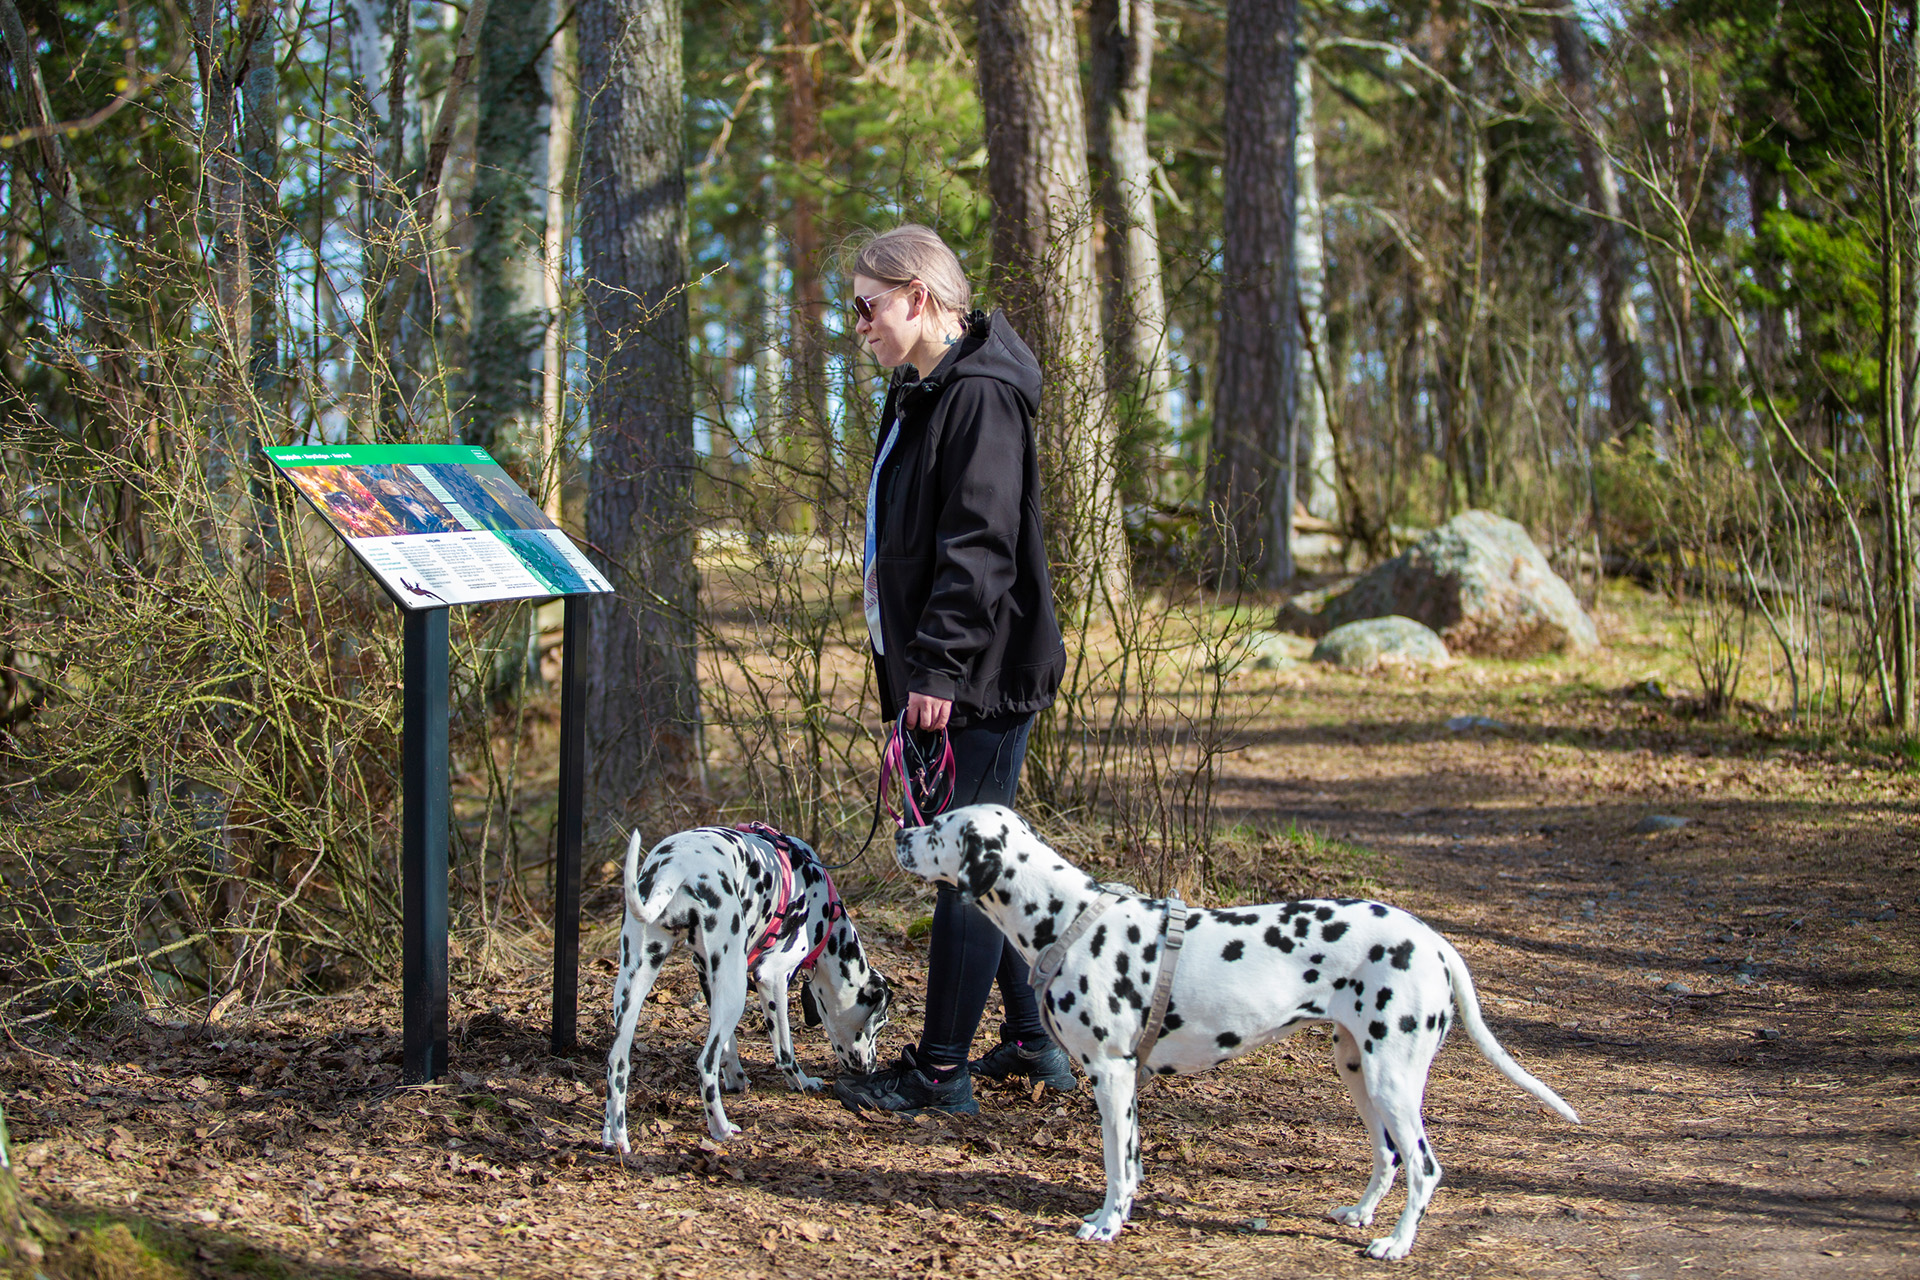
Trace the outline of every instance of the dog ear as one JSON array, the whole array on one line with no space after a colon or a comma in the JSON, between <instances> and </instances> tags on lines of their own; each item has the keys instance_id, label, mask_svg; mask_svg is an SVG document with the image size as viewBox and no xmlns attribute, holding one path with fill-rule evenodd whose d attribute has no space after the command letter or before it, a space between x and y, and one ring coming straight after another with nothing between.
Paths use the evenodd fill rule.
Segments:
<instances>
[{"instance_id":1,"label":"dog ear","mask_svg":"<svg viewBox=\"0 0 1920 1280\"><path fill-rule=\"evenodd\" d=\"M807 1027L818 1027L823 1023L810 980L802 985L800 994L803 1008L804 1022Z\"/></svg>"}]
</instances>

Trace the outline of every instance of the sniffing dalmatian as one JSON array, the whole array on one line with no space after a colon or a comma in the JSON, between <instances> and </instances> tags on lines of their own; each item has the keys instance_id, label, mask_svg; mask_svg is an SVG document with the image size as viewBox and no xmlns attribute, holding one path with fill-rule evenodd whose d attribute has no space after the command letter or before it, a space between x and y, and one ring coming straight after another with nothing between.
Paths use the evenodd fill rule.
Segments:
<instances>
[{"instance_id":1,"label":"sniffing dalmatian","mask_svg":"<svg viewBox=\"0 0 1920 1280\"><path fill-rule=\"evenodd\" d=\"M1045 845L1019 817L1001 806L977 805L959 809L896 836L896 861L910 873L957 888L981 907L1031 964L1042 1007L1056 1040L1084 1066L1102 1117L1107 1191L1102 1208L1086 1216L1080 1239L1112 1240L1127 1222L1142 1171L1135 1089L1142 1074L1190 1074L1283 1039L1304 1023L1332 1022L1334 1063L1372 1138L1372 1176L1358 1202L1328 1211L1342 1226L1368 1226L1400 1166L1407 1174L1407 1203L1391 1234L1371 1241L1365 1252L1381 1260L1405 1257L1442 1174L1425 1134L1421 1109L1428 1072L1454 1012L1478 1049L1503 1075L1569 1121L1580 1123L1573 1109L1508 1056L1485 1025L1465 962L1451 945L1412 915L1381 903L1352 899L1306 900L1227 909L1188 910L1174 899L1151 899L1100 884Z\"/></svg>"},{"instance_id":2,"label":"sniffing dalmatian","mask_svg":"<svg viewBox=\"0 0 1920 1280\"><path fill-rule=\"evenodd\" d=\"M697 1062L709 1133L718 1142L740 1132L725 1115L721 1092L744 1090L748 1081L738 1058L736 1034L750 984L760 994L777 1066L796 1091L820 1090L824 1082L803 1073L794 1052L788 1018L788 991L795 974L803 976L802 999L808 1025L823 1024L837 1060L850 1073L874 1070L878 1037L888 1018L891 986L871 965L828 873L807 843L755 823L739 829L706 826L664 838L641 862L639 834L630 840L623 874L626 908L613 1001L616 1036L609 1054L603 1146L630 1153L626 1113L630 1052L641 1008L668 955L681 940L687 942L709 1004L709 1031Z\"/></svg>"}]
</instances>

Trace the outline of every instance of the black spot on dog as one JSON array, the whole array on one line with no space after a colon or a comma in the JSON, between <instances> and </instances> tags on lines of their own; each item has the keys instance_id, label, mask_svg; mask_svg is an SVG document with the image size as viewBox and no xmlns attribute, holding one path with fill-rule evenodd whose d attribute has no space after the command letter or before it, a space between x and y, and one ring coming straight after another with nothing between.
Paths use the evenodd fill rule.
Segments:
<instances>
[{"instance_id":1,"label":"black spot on dog","mask_svg":"<svg viewBox=\"0 0 1920 1280\"><path fill-rule=\"evenodd\" d=\"M1319 1016L1324 1014L1325 1010L1320 1006L1312 1001L1303 1001L1296 1007L1300 1010L1312 1015Z\"/></svg>"},{"instance_id":2,"label":"black spot on dog","mask_svg":"<svg viewBox=\"0 0 1920 1280\"><path fill-rule=\"evenodd\" d=\"M1105 924L1097 926L1089 945L1089 956L1097 958L1104 947L1107 935L1107 930Z\"/></svg>"},{"instance_id":3,"label":"black spot on dog","mask_svg":"<svg viewBox=\"0 0 1920 1280\"><path fill-rule=\"evenodd\" d=\"M1223 961L1232 962L1240 960L1244 952L1244 944L1242 940L1236 939L1229 942L1222 950L1221 957Z\"/></svg>"},{"instance_id":4,"label":"black spot on dog","mask_svg":"<svg viewBox=\"0 0 1920 1280\"><path fill-rule=\"evenodd\" d=\"M689 890L693 897L707 906L716 909L721 905L721 895L702 880L695 883Z\"/></svg>"},{"instance_id":5,"label":"black spot on dog","mask_svg":"<svg viewBox=\"0 0 1920 1280\"><path fill-rule=\"evenodd\" d=\"M1218 1033L1216 1042L1219 1047L1226 1049L1235 1048L1241 1044L1241 1037L1230 1031Z\"/></svg>"},{"instance_id":6,"label":"black spot on dog","mask_svg":"<svg viewBox=\"0 0 1920 1280\"><path fill-rule=\"evenodd\" d=\"M1157 956L1159 944L1157 942L1148 945L1142 950L1141 957L1142 965L1151 964Z\"/></svg>"},{"instance_id":7,"label":"black spot on dog","mask_svg":"<svg viewBox=\"0 0 1920 1280\"><path fill-rule=\"evenodd\" d=\"M1156 1073L1162 1076L1175 1074L1175 1068L1171 1065L1163 1065L1156 1069Z\"/></svg>"},{"instance_id":8,"label":"black spot on dog","mask_svg":"<svg viewBox=\"0 0 1920 1280\"><path fill-rule=\"evenodd\" d=\"M1438 1029L1444 1032L1447 1025L1447 1012L1441 1011L1438 1015L1437 1023Z\"/></svg>"},{"instance_id":9,"label":"black spot on dog","mask_svg":"<svg viewBox=\"0 0 1920 1280\"><path fill-rule=\"evenodd\" d=\"M1377 1040L1383 1040L1388 1032L1388 1026L1383 1022L1375 1021L1370 1023L1368 1030L1371 1037Z\"/></svg>"},{"instance_id":10,"label":"black spot on dog","mask_svg":"<svg viewBox=\"0 0 1920 1280\"><path fill-rule=\"evenodd\" d=\"M1096 1041L1104 1042L1107 1037L1108 1033L1107 1029L1103 1026L1093 1026L1091 1031Z\"/></svg>"},{"instance_id":11,"label":"black spot on dog","mask_svg":"<svg viewBox=\"0 0 1920 1280\"><path fill-rule=\"evenodd\" d=\"M1373 1041L1369 1040L1363 1042L1363 1051L1370 1054L1373 1052L1374 1046Z\"/></svg>"},{"instance_id":12,"label":"black spot on dog","mask_svg":"<svg viewBox=\"0 0 1920 1280\"><path fill-rule=\"evenodd\" d=\"M1069 992L1058 1000L1057 1008L1062 1012L1067 1012L1071 1010L1077 998L1074 992Z\"/></svg>"},{"instance_id":13,"label":"black spot on dog","mask_svg":"<svg viewBox=\"0 0 1920 1280\"><path fill-rule=\"evenodd\" d=\"M704 919L703 924L705 929L709 934L717 931L718 921L717 915L709 914Z\"/></svg>"},{"instance_id":14,"label":"black spot on dog","mask_svg":"<svg viewBox=\"0 0 1920 1280\"><path fill-rule=\"evenodd\" d=\"M1303 916L1295 920L1294 936L1298 938L1305 938L1311 930L1312 922L1311 917Z\"/></svg>"},{"instance_id":15,"label":"black spot on dog","mask_svg":"<svg viewBox=\"0 0 1920 1280\"><path fill-rule=\"evenodd\" d=\"M1091 1026L1090 1015L1088 1011L1083 1011L1080 1016L1080 1020L1083 1025Z\"/></svg>"},{"instance_id":16,"label":"black spot on dog","mask_svg":"<svg viewBox=\"0 0 1920 1280\"><path fill-rule=\"evenodd\" d=\"M1129 977L1121 976L1116 979L1113 989L1116 995L1124 999L1136 1009L1144 1009L1144 999L1142 994Z\"/></svg>"},{"instance_id":17,"label":"black spot on dog","mask_svg":"<svg viewBox=\"0 0 1920 1280\"><path fill-rule=\"evenodd\" d=\"M1368 955L1369 961L1378 963L1385 955L1385 947L1380 944L1376 944L1370 948Z\"/></svg>"},{"instance_id":18,"label":"black spot on dog","mask_svg":"<svg viewBox=\"0 0 1920 1280\"><path fill-rule=\"evenodd\" d=\"M1418 1019L1412 1015L1403 1015L1400 1019L1398 1025L1401 1032L1406 1033L1413 1033L1418 1027Z\"/></svg>"},{"instance_id":19,"label":"black spot on dog","mask_svg":"<svg viewBox=\"0 0 1920 1280\"><path fill-rule=\"evenodd\" d=\"M1135 925L1130 925L1127 932L1127 937L1130 942L1136 945L1141 941L1142 935L1137 924Z\"/></svg>"},{"instance_id":20,"label":"black spot on dog","mask_svg":"<svg viewBox=\"0 0 1920 1280\"><path fill-rule=\"evenodd\" d=\"M1435 1164L1430 1155L1423 1158L1423 1170L1426 1176L1432 1177L1436 1171Z\"/></svg>"},{"instance_id":21,"label":"black spot on dog","mask_svg":"<svg viewBox=\"0 0 1920 1280\"><path fill-rule=\"evenodd\" d=\"M1335 921L1324 925L1321 936L1323 940L1330 943L1336 941L1347 932L1349 925L1343 921Z\"/></svg>"},{"instance_id":22,"label":"black spot on dog","mask_svg":"<svg viewBox=\"0 0 1920 1280\"><path fill-rule=\"evenodd\" d=\"M1425 1024L1426 1030L1434 1030L1436 1023L1435 1015L1431 1014L1426 1016Z\"/></svg>"},{"instance_id":23,"label":"black spot on dog","mask_svg":"<svg viewBox=\"0 0 1920 1280\"><path fill-rule=\"evenodd\" d=\"M1338 990L1344 989L1348 984L1349 980L1344 977L1334 979L1332 985L1333 989Z\"/></svg>"},{"instance_id":24,"label":"black spot on dog","mask_svg":"<svg viewBox=\"0 0 1920 1280\"><path fill-rule=\"evenodd\" d=\"M1411 940L1407 940L1392 948L1389 953L1393 967L1404 971L1410 969L1410 959L1414 946Z\"/></svg>"},{"instance_id":25,"label":"black spot on dog","mask_svg":"<svg viewBox=\"0 0 1920 1280\"><path fill-rule=\"evenodd\" d=\"M1043 948L1054 942L1058 936L1055 927L1055 920L1050 917L1042 920L1035 926L1032 945L1036 948Z\"/></svg>"},{"instance_id":26,"label":"black spot on dog","mask_svg":"<svg viewBox=\"0 0 1920 1280\"><path fill-rule=\"evenodd\" d=\"M1233 926L1248 926L1259 923L1259 918L1256 914L1234 912L1226 910L1209 910L1207 915L1223 924Z\"/></svg>"},{"instance_id":27,"label":"black spot on dog","mask_svg":"<svg viewBox=\"0 0 1920 1280\"><path fill-rule=\"evenodd\" d=\"M1377 993L1375 1005L1376 1010L1383 1010L1392 999L1393 993L1390 988L1381 988Z\"/></svg>"},{"instance_id":28,"label":"black spot on dog","mask_svg":"<svg viewBox=\"0 0 1920 1280\"><path fill-rule=\"evenodd\" d=\"M1267 945L1278 949L1284 953L1291 953L1294 948L1294 942L1285 936L1277 925L1268 927L1264 935L1264 940Z\"/></svg>"},{"instance_id":29,"label":"black spot on dog","mask_svg":"<svg viewBox=\"0 0 1920 1280\"><path fill-rule=\"evenodd\" d=\"M1315 918L1323 922L1331 919L1334 913L1334 908L1323 906L1314 911Z\"/></svg>"},{"instance_id":30,"label":"black spot on dog","mask_svg":"<svg viewBox=\"0 0 1920 1280\"><path fill-rule=\"evenodd\" d=\"M1083 973L1079 979L1078 987L1081 993L1085 994L1089 992L1089 983L1087 974Z\"/></svg>"},{"instance_id":31,"label":"black spot on dog","mask_svg":"<svg viewBox=\"0 0 1920 1280\"><path fill-rule=\"evenodd\" d=\"M1302 974L1302 981L1308 983L1313 983L1318 981L1320 976L1319 972L1313 969L1309 969Z\"/></svg>"},{"instance_id":32,"label":"black spot on dog","mask_svg":"<svg viewBox=\"0 0 1920 1280\"><path fill-rule=\"evenodd\" d=\"M741 918L737 910L730 918L729 932L737 935L740 931L741 923Z\"/></svg>"},{"instance_id":33,"label":"black spot on dog","mask_svg":"<svg viewBox=\"0 0 1920 1280\"><path fill-rule=\"evenodd\" d=\"M1116 973L1124 977L1128 972L1131 961L1129 956L1125 951L1117 952L1114 962Z\"/></svg>"},{"instance_id":34,"label":"black spot on dog","mask_svg":"<svg viewBox=\"0 0 1920 1280\"><path fill-rule=\"evenodd\" d=\"M1308 962L1313 965L1321 965L1324 961L1324 953L1316 953L1308 956Z\"/></svg>"},{"instance_id":35,"label":"black spot on dog","mask_svg":"<svg viewBox=\"0 0 1920 1280\"><path fill-rule=\"evenodd\" d=\"M1369 904L1370 909L1373 915L1384 918L1389 912L1389 908L1378 902Z\"/></svg>"},{"instance_id":36,"label":"black spot on dog","mask_svg":"<svg viewBox=\"0 0 1920 1280\"><path fill-rule=\"evenodd\" d=\"M1170 1012L1163 1019L1163 1030L1170 1033L1184 1024L1184 1020L1180 1015Z\"/></svg>"}]
</instances>

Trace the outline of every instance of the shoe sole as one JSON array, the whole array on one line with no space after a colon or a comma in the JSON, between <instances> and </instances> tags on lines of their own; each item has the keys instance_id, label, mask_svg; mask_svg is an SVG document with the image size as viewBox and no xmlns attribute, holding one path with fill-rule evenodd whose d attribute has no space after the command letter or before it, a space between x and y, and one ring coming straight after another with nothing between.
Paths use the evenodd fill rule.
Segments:
<instances>
[{"instance_id":1,"label":"shoe sole","mask_svg":"<svg viewBox=\"0 0 1920 1280\"><path fill-rule=\"evenodd\" d=\"M955 1115L977 1115L980 1109L977 1100L946 1106L934 1104L911 1108L891 1109L844 1095L836 1089L835 1097L844 1108L856 1114L870 1110L884 1114L912 1116L928 1112Z\"/></svg>"}]
</instances>

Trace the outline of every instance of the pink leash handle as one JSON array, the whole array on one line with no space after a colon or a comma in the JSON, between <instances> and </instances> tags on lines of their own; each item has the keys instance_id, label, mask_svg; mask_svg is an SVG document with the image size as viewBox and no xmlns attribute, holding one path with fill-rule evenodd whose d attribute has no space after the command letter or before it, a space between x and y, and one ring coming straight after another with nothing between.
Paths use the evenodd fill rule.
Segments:
<instances>
[{"instance_id":1,"label":"pink leash handle","mask_svg":"<svg viewBox=\"0 0 1920 1280\"><path fill-rule=\"evenodd\" d=\"M914 796L913 776L906 759L904 716L903 712L889 732L883 748L880 787L881 800L884 805L889 775L898 778L905 808L904 813L886 805L898 828L907 827L906 817L911 817L915 826L927 825L928 815L924 814ZM954 758L950 736L943 728L941 735L941 754L932 771L932 780L947 780L948 793L934 809L934 816L944 809L951 798Z\"/></svg>"}]
</instances>

